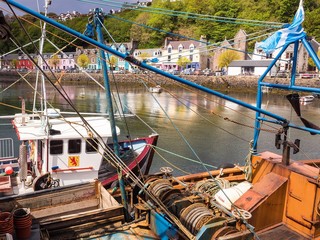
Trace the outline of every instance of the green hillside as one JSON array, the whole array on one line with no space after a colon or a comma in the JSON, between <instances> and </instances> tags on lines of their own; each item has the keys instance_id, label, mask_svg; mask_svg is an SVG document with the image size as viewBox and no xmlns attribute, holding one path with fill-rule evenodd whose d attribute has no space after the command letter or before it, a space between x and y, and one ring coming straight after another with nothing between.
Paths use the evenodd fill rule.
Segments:
<instances>
[{"instance_id":1,"label":"green hillside","mask_svg":"<svg viewBox=\"0 0 320 240\"><path fill-rule=\"evenodd\" d=\"M123 11L114 15L108 15L105 20L105 24L106 28L116 42L127 42L133 39L140 42L140 48L148 48L159 47L163 44L165 37L171 37L174 39L183 39L182 36L186 36L191 39L199 39L201 35L205 35L211 43L218 43L226 39L232 39L237 31L241 28L249 34L261 31L266 29L272 27L272 24L262 26L253 22L249 22L246 20L254 20L283 23L290 23L299 5L299 0L204 0L185 0L172 2L160 0L154 0L151 8L147 8ZM10 16L6 16L7 20L12 28L15 43L23 45L30 42L29 35L32 40L39 38L40 34L39 21L28 15L23 15L21 21L29 36L25 34L17 20ZM303 25L308 35L320 39L319 17L320 9L320 0L305 0L304 6L305 12L305 20ZM48 38L58 46L62 47L74 40L74 37L68 35L48 25ZM63 22L68 26L80 32L84 32L88 20L88 16L82 16L77 18ZM4 53L16 47L13 42L0 42L0 52ZM64 51L74 51L76 46L85 46L86 44L77 40L65 47ZM51 45L47 43L44 48L45 53L56 51ZM35 46L29 45L26 50L30 52L35 52ZM109 42L113 42L106 32L104 38ZM55 14L51 13L50 17L58 18Z\"/></svg>"}]
</instances>

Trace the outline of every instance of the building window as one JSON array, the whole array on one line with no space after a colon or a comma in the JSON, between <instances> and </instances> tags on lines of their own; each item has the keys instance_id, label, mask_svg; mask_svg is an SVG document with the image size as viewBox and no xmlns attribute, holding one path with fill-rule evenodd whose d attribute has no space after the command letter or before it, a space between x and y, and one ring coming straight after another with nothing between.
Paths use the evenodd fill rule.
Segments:
<instances>
[{"instance_id":1,"label":"building window","mask_svg":"<svg viewBox=\"0 0 320 240\"><path fill-rule=\"evenodd\" d=\"M68 153L74 154L75 153L80 153L81 151L81 139L75 139L73 140L69 140L68 143Z\"/></svg>"},{"instance_id":2,"label":"building window","mask_svg":"<svg viewBox=\"0 0 320 240\"><path fill-rule=\"evenodd\" d=\"M286 59L291 59L293 57L293 53L291 52L286 52Z\"/></svg>"},{"instance_id":3,"label":"building window","mask_svg":"<svg viewBox=\"0 0 320 240\"><path fill-rule=\"evenodd\" d=\"M184 48L180 46L178 49L178 52L181 53L183 49Z\"/></svg>"},{"instance_id":4,"label":"building window","mask_svg":"<svg viewBox=\"0 0 320 240\"><path fill-rule=\"evenodd\" d=\"M170 46L168 49L168 53L171 53L172 52L172 48Z\"/></svg>"},{"instance_id":5,"label":"building window","mask_svg":"<svg viewBox=\"0 0 320 240\"><path fill-rule=\"evenodd\" d=\"M86 153L90 153L97 152L98 150L98 144L97 139L87 139L86 142Z\"/></svg>"},{"instance_id":6,"label":"building window","mask_svg":"<svg viewBox=\"0 0 320 240\"><path fill-rule=\"evenodd\" d=\"M194 46L190 46L189 51L190 49L190 53L193 53L194 49Z\"/></svg>"},{"instance_id":7,"label":"building window","mask_svg":"<svg viewBox=\"0 0 320 240\"><path fill-rule=\"evenodd\" d=\"M50 143L50 154L53 155L62 154L63 152L63 141L61 140L51 140Z\"/></svg>"},{"instance_id":8,"label":"building window","mask_svg":"<svg viewBox=\"0 0 320 240\"><path fill-rule=\"evenodd\" d=\"M171 61L171 56L168 56L168 61Z\"/></svg>"}]
</instances>

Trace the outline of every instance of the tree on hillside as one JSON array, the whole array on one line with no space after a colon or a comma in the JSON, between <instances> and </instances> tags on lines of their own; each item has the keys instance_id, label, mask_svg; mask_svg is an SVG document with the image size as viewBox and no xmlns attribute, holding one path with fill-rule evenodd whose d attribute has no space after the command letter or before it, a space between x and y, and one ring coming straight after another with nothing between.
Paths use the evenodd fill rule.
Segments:
<instances>
[{"instance_id":1,"label":"tree on hillside","mask_svg":"<svg viewBox=\"0 0 320 240\"><path fill-rule=\"evenodd\" d=\"M10 64L10 66L15 69L16 69L18 64L18 60L17 59L13 59Z\"/></svg>"},{"instance_id":2,"label":"tree on hillside","mask_svg":"<svg viewBox=\"0 0 320 240\"><path fill-rule=\"evenodd\" d=\"M178 59L177 64L179 66L183 69L184 68L189 64L191 63L191 60L189 58L185 57L182 57Z\"/></svg>"},{"instance_id":3,"label":"tree on hillside","mask_svg":"<svg viewBox=\"0 0 320 240\"><path fill-rule=\"evenodd\" d=\"M89 59L87 55L83 54L82 54L80 55L79 55L77 59L77 63L81 68L85 68L87 67L89 63Z\"/></svg>"},{"instance_id":4,"label":"tree on hillside","mask_svg":"<svg viewBox=\"0 0 320 240\"><path fill-rule=\"evenodd\" d=\"M239 54L236 51L228 49L221 54L218 59L218 65L220 68L227 67L228 67L231 62L235 60L239 60L240 58Z\"/></svg>"},{"instance_id":5,"label":"tree on hillside","mask_svg":"<svg viewBox=\"0 0 320 240\"><path fill-rule=\"evenodd\" d=\"M116 65L117 65L118 61L117 57L113 56L112 56L110 57L109 57L107 61L109 65L111 70L114 70Z\"/></svg>"},{"instance_id":6,"label":"tree on hillside","mask_svg":"<svg viewBox=\"0 0 320 240\"><path fill-rule=\"evenodd\" d=\"M53 69L57 69L56 68L60 61L57 55L56 54L54 55L50 58L49 63L52 67L53 65Z\"/></svg>"},{"instance_id":7,"label":"tree on hillside","mask_svg":"<svg viewBox=\"0 0 320 240\"><path fill-rule=\"evenodd\" d=\"M314 71L316 69L316 65L311 57L309 57L308 60L308 70L310 70ZM320 58L320 49L317 53L318 58Z\"/></svg>"},{"instance_id":8,"label":"tree on hillside","mask_svg":"<svg viewBox=\"0 0 320 240\"><path fill-rule=\"evenodd\" d=\"M140 59L145 60L149 59L151 57L150 54L149 54L145 52L144 52L140 54L139 57Z\"/></svg>"}]
</instances>

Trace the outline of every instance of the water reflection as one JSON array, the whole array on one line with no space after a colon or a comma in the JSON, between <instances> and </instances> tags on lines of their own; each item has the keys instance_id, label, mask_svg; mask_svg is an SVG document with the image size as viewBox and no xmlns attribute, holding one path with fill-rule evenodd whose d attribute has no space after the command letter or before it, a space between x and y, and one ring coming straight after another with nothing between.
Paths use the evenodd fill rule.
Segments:
<instances>
[{"instance_id":1,"label":"water reflection","mask_svg":"<svg viewBox=\"0 0 320 240\"><path fill-rule=\"evenodd\" d=\"M160 94L152 94L142 87L127 87L119 89L119 93L113 92L114 99L120 98L122 105L117 101L119 109L123 108L123 113L132 113L138 115L156 131L160 134L158 146L168 152L160 151L156 154L152 171L156 172L162 166L169 166L169 161L180 170L175 170L177 176L186 172L194 172L206 170L199 164L193 163L177 156L179 155L196 160L195 154L205 163L216 166L225 162L234 162L243 164L249 151L249 143L253 136L254 112L230 102L207 94L189 91L182 88L177 88L171 93L165 91ZM104 90L91 85L82 86L74 84L63 87L78 111L87 112L107 113L108 107ZM301 126L301 122L286 100L285 96L269 94L264 97L263 105L265 109L280 115L288 119L293 123ZM302 158L319 158L319 136L314 136L311 142L306 141L311 135L294 129L290 133L290 139L301 138L301 152L291 157L295 159ZM27 85L20 84L1 95L1 102L17 106L21 105L17 96L25 97L27 109L31 109L33 100L33 92ZM274 129L264 124L261 128L269 130L261 132L261 139L258 145L260 151L271 150L281 154L281 150L276 150L274 146L275 132L270 131L279 129L279 125ZM128 134L124 127L128 124L131 133L135 136L142 136L150 133L149 129L136 119L132 118L125 123L120 121L116 124L123 128L123 135ZM318 112L320 101L317 99L310 104L301 106L302 116L320 126L320 122L315 113ZM49 103L63 111L74 111L66 102L66 100L49 87L47 94ZM250 104L255 105L255 94L248 92L229 92L229 96L245 101ZM0 113L12 114L20 111L0 105ZM167 120L167 115L172 118ZM191 151L188 145L194 149ZM167 152L176 153L172 155ZM2 89L6 86L2 84Z\"/></svg>"}]
</instances>

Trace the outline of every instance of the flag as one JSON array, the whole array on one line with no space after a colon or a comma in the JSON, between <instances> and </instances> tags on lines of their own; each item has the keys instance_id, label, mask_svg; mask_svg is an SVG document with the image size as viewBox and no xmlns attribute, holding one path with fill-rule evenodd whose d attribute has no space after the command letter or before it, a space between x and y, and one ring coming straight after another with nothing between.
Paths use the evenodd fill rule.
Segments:
<instances>
[{"instance_id":1,"label":"flag","mask_svg":"<svg viewBox=\"0 0 320 240\"><path fill-rule=\"evenodd\" d=\"M302 0L301 0L299 6L292 23L286 27L276 32L268 38L265 40L257 44L258 48L262 49L266 54L270 54L271 53L276 49L283 47L283 46L294 42L299 39L303 38L306 34L301 24L304 20L304 11L303 7Z\"/></svg>"}]
</instances>

